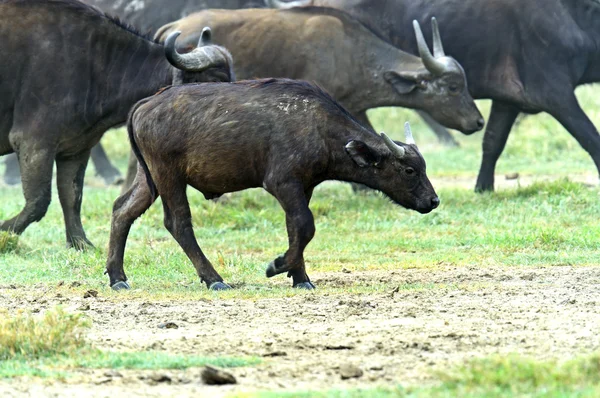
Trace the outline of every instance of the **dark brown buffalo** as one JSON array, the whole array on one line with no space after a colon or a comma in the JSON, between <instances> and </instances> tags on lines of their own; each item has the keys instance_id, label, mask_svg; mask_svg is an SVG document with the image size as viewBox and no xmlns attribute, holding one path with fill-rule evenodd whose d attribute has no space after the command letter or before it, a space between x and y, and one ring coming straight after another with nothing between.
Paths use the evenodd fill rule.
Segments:
<instances>
[{"instance_id":1,"label":"dark brown buffalo","mask_svg":"<svg viewBox=\"0 0 600 398\"><path fill-rule=\"evenodd\" d=\"M412 40L419 43L419 58L399 50L382 40L354 18L339 10L317 7L309 7L287 10L260 9L238 10L205 10L164 26L155 35L160 42L175 31L183 32L178 42L182 49L197 42L204 26L211 26L215 42L227 48L235 59L234 69L237 77L243 79L258 77L281 77L313 81L322 86L360 121L366 126L370 126L366 113L369 109L385 106L398 106L424 110L444 125L469 133L482 129L484 122L468 91L463 69L454 59L444 54L439 34L434 45L434 56L429 50L418 25L413 25Z\"/></svg>"},{"instance_id":2,"label":"dark brown buffalo","mask_svg":"<svg viewBox=\"0 0 600 398\"><path fill-rule=\"evenodd\" d=\"M576 86L600 81L600 0L540 0L534 1L500 0L307 0L295 1L293 5L307 4L335 7L348 12L378 32L397 47L416 54L417 48L407 35L411 32L408 25L414 18L425 25L433 15L438 17L447 49L465 68L471 94L476 98L489 98L493 100L491 112L483 141L483 156L476 187L477 191L493 190L495 165L504 148L511 129L519 113L548 113L561 123L591 156L600 172L600 136L597 129L581 108L574 93ZM290 3L277 0L269 0L275 6L289 7Z\"/></svg>"},{"instance_id":3,"label":"dark brown buffalo","mask_svg":"<svg viewBox=\"0 0 600 398\"><path fill-rule=\"evenodd\" d=\"M231 57L222 47L209 45L181 56L175 49L176 34L170 37L165 46L141 35L131 28L89 6L74 0L0 0L0 40L2 52L0 63L0 155L17 152L22 173L25 207L18 215L0 223L0 230L22 233L31 223L42 219L50 203L53 163L57 165L57 186L64 217L68 245L80 248L91 244L86 237L80 219L84 175L91 149L99 140L106 130L125 121L130 107L138 101L175 82L228 81L231 77Z\"/></svg>"},{"instance_id":4,"label":"dark brown buffalo","mask_svg":"<svg viewBox=\"0 0 600 398\"><path fill-rule=\"evenodd\" d=\"M116 290L129 288L123 268L124 249L131 224L152 205L158 195L162 199L165 226L190 258L200 278L212 290L229 289L200 248L194 235L186 188L189 184L209 199L218 197L224 193L262 187L278 200L285 212L290 249L269 265L266 272L268 277L287 272L293 279L293 287L314 289L306 272L303 251L315 234L314 220L309 205L314 188L325 180L338 180L361 183L384 193L396 204L427 214L439 205L439 200L426 174L425 162L413 140L408 126L406 144L397 143L364 127L326 93L315 86L300 81L268 79L225 84L184 85L167 89L151 98L140 101L133 109L128 121L128 131L133 150L141 166L131 188L115 201L112 218L107 269L111 286Z\"/></svg>"}]
</instances>

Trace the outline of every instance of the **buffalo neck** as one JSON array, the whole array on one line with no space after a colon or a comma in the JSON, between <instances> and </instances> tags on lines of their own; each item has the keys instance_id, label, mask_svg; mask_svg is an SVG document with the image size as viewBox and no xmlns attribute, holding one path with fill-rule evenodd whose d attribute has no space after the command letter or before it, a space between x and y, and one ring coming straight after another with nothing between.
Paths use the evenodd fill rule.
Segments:
<instances>
[{"instance_id":1,"label":"buffalo neck","mask_svg":"<svg viewBox=\"0 0 600 398\"><path fill-rule=\"evenodd\" d=\"M361 56L357 56L354 62L353 72L356 77L355 81L360 82L357 86L347 87L345 92L338 99L349 109L353 112L360 112L379 107L396 106L415 108L411 93L401 94L384 78L385 72L415 72L424 68L420 58L404 52L381 40L377 40L377 44L367 49Z\"/></svg>"},{"instance_id":2,"label":"buffalo neck","mask_svg":"<svg viewBox=\"0 0 600 398\"><path fill-rule=\"evenodd\" d=\"M110 103L104 108L111 113L114 119L118 119L117 123L126 120L130 107L138 101L142 99L153 95L162 88L171 84L173 80L173 69L165 58L163 46L146 40L140 40L128 48L132 50L128 54L123 53L111 58L110 64L108 68L109 72L105 78L107 82L106 87L110 88L112 99L106 98Z\"/></svg>"},{"instance_id":3,"label":"buffalo neck","mask_svg":"<svg viewBox=\"0 0 600 398\"><path fill-rule=\"evenodd\" d=\"M373 185L373 167L359 167L351 158L346 151L345 147L350 141L355 140L362 141L370 147L380 153L386 152L381 138L375 133L362 127L357 121L351 120L344 120L343 127L339 125L331 126L327 129L328 133L325 139L329 158L327 171L325 174L325 180L335 180L359 183L375 188Z\"/></svg>"},{"instance_id":4,"label":"buffalo neck","mask_svg":"<svg viewBox=\"0 0 600 398\"><path fill-rule=\"evenodd\" d=\"M589 44L588 49L588 66L580 83L600 82L600 0L561 0L572 17L586 37Z\"/></svg>"}]
</instances>

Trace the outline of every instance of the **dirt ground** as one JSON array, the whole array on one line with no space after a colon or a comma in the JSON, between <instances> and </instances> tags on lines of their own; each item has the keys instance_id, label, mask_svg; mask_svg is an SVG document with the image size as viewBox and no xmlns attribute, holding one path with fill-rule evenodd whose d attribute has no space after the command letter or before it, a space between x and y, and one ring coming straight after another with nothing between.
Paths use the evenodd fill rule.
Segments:
<instances>
[{"instance_id":1,"label":"dirt ground","mask_svg":"<svg viewBox=\"0 0 600 398\"><path fill-rule=\"evenodd\" d=\"M518 353L542 359L550 357L564 359L598 350L600 343L600 267L456 267L440 265L438 270L407 269L389 272L315 273L313 279L317 286L347 286L356 282L385 281L400 288L372 295L304 293L287 298L248 300L214 300L174 302L151 302L128 298L127 293L93 298L58 296L51 287L35 288L16 295L12 286L0 286L0 308L27 308L37 312L61 304L69 311L84 311L94 322L89 338L96 347L106 350L162 350L175 354L246 356L264 357L262 363L251 367L229 369L239 380L236 386L210 387L201 383L198 369L159 371L124 371L90 370L77 371L66 381L18 379L0 381L0 396L66 397L71 396L115 397L126 396L222 396L232 392L264 390L317 390L385 385L420 385L435 381L435 372L469 359L493 354ZM343 380L339 372L347 365L357 366L365 373L361 377ZM158 326L165 322L174 322L178 329L163 329Z\"/></svg>"}]
</instances>

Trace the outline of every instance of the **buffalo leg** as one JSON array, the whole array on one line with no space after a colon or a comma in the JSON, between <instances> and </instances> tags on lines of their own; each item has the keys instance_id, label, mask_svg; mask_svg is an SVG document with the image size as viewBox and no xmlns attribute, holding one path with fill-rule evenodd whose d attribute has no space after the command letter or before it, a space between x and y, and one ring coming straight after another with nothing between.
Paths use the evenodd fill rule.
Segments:
<instances>
[{"instance_id":1,"label":"buffalo leg","mask_svg":"<svg viewBox=\"0 0 600 398\"><path fill-rule=\"evenodd\" d=\"M186 184L183 182L162 190L168 193L161 195L163 203L164 213L164 223L167 229L179 244L192 262L200 279L205 282L208 288L212 290L220 290L231 289L228 285L224 283L222 278L217 272L202 251L197 242L193 229L191 219L191 214L186 193Z\"/></svg>"},{"instance_id":2,"label":"buffalo leg","mask_svg":"<svg viewBox=\"0 0 600 398\"><path fill-rule=\"evenodd\" d=\"M122 187L121 194L127 191L132 184L136 176L138 168L138 162L137 158L133 152L134 151L130 151L128 166L126 177Z\"/></svg>"},{"instance_id":3,"label":"buffalo leg","mask_svg":"<svg viewBox=\"0 0 600 398\"><path fill-rule=\"evenodd\" d=\"M420 110L416 111L423 120L425 122L438 138L439 142L446 146L453 147L457 147L459 146L458 142L454 139L447 129L430 116L427 112Z\"/></svg>"},{"instance_id":4,"label":"buffalo leg","mask_svg":"<svg viewBox=\"0 0 600 398\"><path fill-rule=\"evenodd\" d=\"M151 206L154 201L146 181L146 177L143 171L140 169L131 187L114 202L112 215L107 264L105 274L109 274L110 286L115 290L128 289L127 278L124 272L123 265L124 253L129 232L134 221L138 218Z\"/></svg>"},{"instance_id":5,"label":"buffalo leg","mask_svg":"<svg viewBox=\"0 0 600 398\"><path fill-rule=\"evenodd\" d=\"M293 277L293 287L309 289L314 289L314 285L310 281L305 269L305 264L303 254L305 248L312 239L315 233L315 228L313 215L308 206L312 190L306 192L300 183L285 183L277 186L272 193L277 199L281 205L286 215L286 224L289 242L289 247L286 253L270 263L266 272L268 278L287 271L289 276Z\"/></svg>"},{"instance_id":6,"label":"buffalo leg","mask_svg":"<svg viewBox=\"0 0 600 398\"><path fill-rule=\"evenodd\" d=\"M562 98L563 102L555 106L555 108L548 111L554 118L560 122L563 126L591 156L600 174L600 136L596 128L581 108L573 92L568 99Z\"/></svg>"},{"instance_id":7,"label":"buffalo leg","mask_svg":"<svg viewBox=\"0 0 600 398\"><path fill-rule=\"evenodd\" d=\"M21 181L21 176L18 158L16 154L10 154L5 156L5 165L6 167L4 177L4 182L8 185L18 185Z\"/></svg>"},{"instance_id":8,"label":"buffalo leg","mask_svg":"<svg viewBox=\"0 0 600 398\"><path fill-rule=\"evenodd\" d=\"M117 185L123 183L123 178L120 173L118 169L114 167L108 158L106 153L104 149L100 143L96 144L91 151L91 157L97 174L101 176L104 180L106 185Z\"/></svg>"},{"instance_id":9,"label":"buffalo leg","mask_svg":"<svg viewBox=\"0 0 600 398\"><path fill-rule=\"evenodd\" d=\"M22 175L22 187L25 199L25 205L22 211L16 216L11 219L0 222L0 230L7 231L11 231L17 234L21 234L31 223L39 221L43 218L46 213L51 200L51 193L52 173L54 158L54 153L46 149L39 149L44 147L44 143L38 142L32 144L28 143L22 143L18 154L18 158Z\"/></svg>"},{"instance_id":10,"label":"buffalo leg","mask_svg":"<svg viewBox=\"0 0 600 398\"><path fill-rule=\"evenodd\" d=\"M83 191L83 187L85 172L90 154L89 150L68 159L57 159L57 185L59 198L63 212L66 230L67 247L72 247L78 250L82 250L93 245L86 237L81 221L81 208Z\"/></svg>"},{"instance_id":11,"label":"buffalo leg","mask_svg":"<svg viewBox=\"0 0 600 398\"><path fill-rule=\"evenodd\" d=\"M483 148L482 161L475 189L478 192L493 191L494 187L494 174L497 161L505 147L508 136L515 120L519 113L519 109L511 105L496 101L493 101L490 115L483 140Z\"/></svg>"}]
</instances>

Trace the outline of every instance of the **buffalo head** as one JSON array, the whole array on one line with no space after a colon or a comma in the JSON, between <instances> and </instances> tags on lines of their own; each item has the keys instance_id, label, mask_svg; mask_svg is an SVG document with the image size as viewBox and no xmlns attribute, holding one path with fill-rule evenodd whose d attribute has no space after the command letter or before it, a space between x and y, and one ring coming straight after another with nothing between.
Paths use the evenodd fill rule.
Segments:
<instances>
[{"instance_id":1,"label":"buffalo head","mask_svg":"<svg viewBox=\"0 0 600 398\"><path fill-rule=\"evenodd\" d=\"M385 72L384 77L401 95L413 95L415 103L418 103L420 108L426 111L441 123L448 127L457 129L468 134L481 130L484 126L484 121L468 90L465 72L460 64L453 58L445 55L436 19L432 17L433 45L433 54L431 53L422 33L419 23L415 20L413 25L417 41L419 54L423 65L412 70L392 71Z\"/></svg>"},{"instance_id":2,"label":"buffalo head","mask_svg":"<svg viewBox=\"0 0 600 398\"><path fill-rule=\"evenodd\" d=\"M176 41L181 32L179 31L172 32L167 38L164 45L166 57L170 64L176 68L174 75L173 84L193 83L204 82L226 82L235 81L232 56L224 47L212 44L211 37L211 29L206 26L203 30L197 46L188 53L180 54L176 48Z\"/></svg>"},{"instance_id":3,"label":"buffalo head","mask_svg":"<svg viewBox=\"0 0 600 398\"><path fill-rule=\"evenodd\" d=\"M395 142L381 132L382 145L376 147L357 140L350 141L345 147L346 152L360 168L370 168L372 172L367 185L384 193L395 202L406 208L415 210L421 213L428 213L439 206L440 201L426 173L426 163L414 141L408 121L405 125L406 143Z\"/></svg>"}]
</instances>

